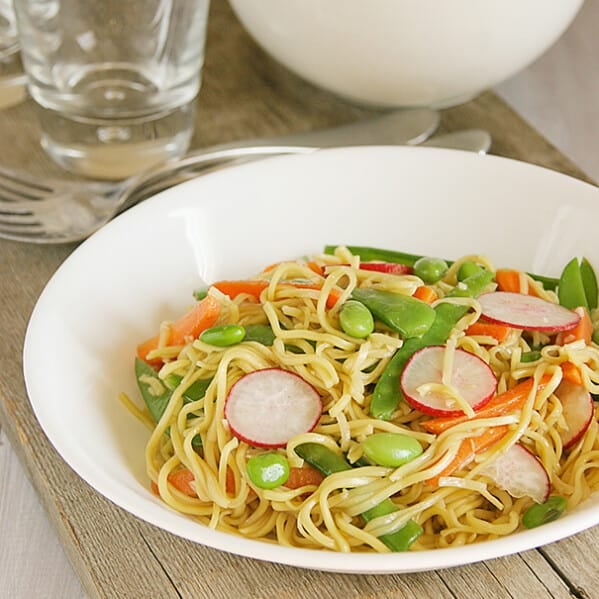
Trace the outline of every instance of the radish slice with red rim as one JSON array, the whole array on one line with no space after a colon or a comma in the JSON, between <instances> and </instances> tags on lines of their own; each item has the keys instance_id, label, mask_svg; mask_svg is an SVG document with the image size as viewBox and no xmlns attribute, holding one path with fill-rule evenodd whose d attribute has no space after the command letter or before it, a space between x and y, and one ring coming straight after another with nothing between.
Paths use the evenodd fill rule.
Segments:
<instances>
[{"instance_id":1,"label":"radish slice with red rim","mask_svg":"<svg viewBox=\"0 0 599 599\"><path fill-rule=\"evenodd\" d=\"M498 486L506 491L513 497L531 497L536 503L542 503L548 498L550 491L550 480L546 470L540 460L530 451L521 444L514 444L505 453L485 466L480 472L492 479Z\"/></svg>"},{"instance_id":2,"label":"radish slice with red rim","mask_svg":"<svg viewBox=\"0 0 599 599\"><path fill-rule=\"evenodd\" d=\"M317 424L322 412L322 401L316 389L297 374L278 368L270 368L252 372L243 376L230 389L226 399L224 413L233 434L241 440L258 447L282 447L296 435L311 431Z\"/></svg>"},{"instance_id":3,"label":"radish slice with red rim","mask_svg":"<svg viewBox=\"0 0 599 599\"><path fill-rule=\"evenodd\" d=\"M568 381L562 381L556 390L555 394L562 404L563 410L563 415L568 428L560 433L564 449L572 447L584 434L588 428L592 420L594 412L594 406L591 394L582 386L574 384Z\"/></svg>"},{"instance_id":4,"label":"radish slice with red rim","mask_svg":"<svg viewBox=\"0 0 599 599\"><path fill-rule=\"evenodd\" d=\"M401 390L406 400L414 408L424 413L437 416L455 416L464 414L463 410L451 396L433 387L429 389L425 387L430 384L437 385L443 383L443 366L446 350L446 346L428 346L415 353L408 361L402 373L400 381ZM453 365L450 384L474 410L482 408L496 393L497 380L489 365L477 356L461 349L456 349L453 358Z\"/></svg>"},{"instance_id":5,"label":"radish slice with red rim","mask_svg":"<svg viewBox=\"0 0 599 599\"><path fill-rule=\"evenodd\" d=\"M514 328L547 332L556 332L569 330L575 327L580 321L580 315L574 311L535 296L503 291L481 294L477 299L480 304L483 316L488 321L509 326Z\"/></svg>"}]
</instances>

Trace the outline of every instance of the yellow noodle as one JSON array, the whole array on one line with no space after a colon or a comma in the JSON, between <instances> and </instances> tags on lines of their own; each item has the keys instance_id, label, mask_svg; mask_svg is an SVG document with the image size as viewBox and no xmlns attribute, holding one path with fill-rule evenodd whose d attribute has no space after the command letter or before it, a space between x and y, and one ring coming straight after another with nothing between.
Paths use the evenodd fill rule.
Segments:
<instances>
[{"instance_id":1,"label":"yellow noodle","mask_svg":"<svg viewBox=\"0 0 599 599\"><path fill-rule=\"evenodd\" d=\"M357 286L410 295L424 283L415 275L400 276L359 269L360 260L345 248L337 248L334 255L314 256L314 263L325 270L326 278L305 260L282 261L254 277L268 282L258 299L244 292L231 299L211 287L209 292L223 307L217 324L269 324L276 338L270 347L251 341L228 347L213 347L196 338L181 346L168 346L171 322L161 324L158 345L147 357L163 361L158 375L143 378L156 397L167 391L168 376L181 377L157 423L125 394L120 395L123 405L152 430L145 449L146 471L165 504L206 526L284 546L351 552L389 552L381 538L402 528L412 518L424 531L411 547L414 551L463 545L502 537L521 529L521 516L533 502L529 497L515 498L485 475L485 465L520 442L537 456L550 477L552 494L564 495L571 510L599 488L599 429L597 413L585 434L572 448L563 449L562 436L568 426L557 391L564 375L561 366L567 361L579 369L585 389L599 394L599 346L578 341L561 346L545 333L525 333L514 328L503 341L467 334L467 328L481 317L481 306L474 298L444 297L457 283L457 273L462 263L473 261L492 271L495 267L484 255L465 256L454 262L443 280L433 286L439 298L433 306L448 302L466 308L447 340L441 381L426 383L421 392L443 392L468 418L476 415L451 382L456 350L467 350L488 364L497 377L498 395L531 377L535 383L522 408L498 417L468 419L435 436L421 426L429 418L402 401L390 420L378 420L368 414L373 389L397 349L405 343L399 335L380 323L367 339L356 339L341 331L338 311ZM315 429L292 438L284 447L275 449L252 447L232 434L225 417L226 396L233 384L247 373L276 366L298 374L315 388L322 400L323 414ZM355 466L328 476L319 484L263 489L251 481L246 468L250 457L273 450L286 458L290 468L306 467L294 448L308 442L322 444ZM362 464L364 442L372 435L385 432L406 435L422 444L422 454L397 468ZM459 469L446 474L462 443L501 425L508 431L500 440ZM546 290L524 273L520 276L521 291L531 290L548 301L558 302L554 292ZM197 381L212 379L203 398L189 402L184 392ZM191 496L176 487L174 474L182 469L192 473ZM398 509L367 521L361 515L386 501ZM540 359L524 363L521 356L542 344ZM545 376L543 390L536 387ZM328 299L339 297L333 307ZM599 322L599 310L591 316ZM439 485L430 484L438 476Z\"/></svg>"}]
</instances>

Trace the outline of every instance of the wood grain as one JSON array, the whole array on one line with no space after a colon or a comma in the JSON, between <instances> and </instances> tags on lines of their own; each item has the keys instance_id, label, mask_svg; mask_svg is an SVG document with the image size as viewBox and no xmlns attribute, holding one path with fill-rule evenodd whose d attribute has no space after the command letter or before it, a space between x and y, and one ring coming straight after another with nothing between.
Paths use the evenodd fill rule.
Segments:
<instances>
[{"instance_id":1,"label":"wood grain","mask_svg":"<svg viewBox=\"0 0 599 599\"><path fill-rule=\"evenodd\" d=\"M0 333L4 341L0 345L0 421L23 463L85 589L91 597L153 597L342 597L357 598L392 597L478 598L497 597L599 597L599 582L586 565L599 562L599 531L595 529L540 550L437 572L379 576L340 575L287 567L222 553L184 540L145 523L110 503L77 477L55 452L37 423L27 399L23 380L21 354L27 320L44 285L75 246L40 247L0 241ZM242 30L224 1L215 0L212 6L203 89L199 98L194 147L251 137L304 130L346 122L372 114L374 110L351 105L293 76L263 53ZM536 163L583 179L587 177L493 93L488 93L469 103L443 112L442 129L447 131L476 126L488 129L494 136L493 153ZM34 108L30 103L0 113L0 130L15 143L0 142L0 163L28 168L36 173L57 172L38 147Z\"/></svg>"}]
</instances>

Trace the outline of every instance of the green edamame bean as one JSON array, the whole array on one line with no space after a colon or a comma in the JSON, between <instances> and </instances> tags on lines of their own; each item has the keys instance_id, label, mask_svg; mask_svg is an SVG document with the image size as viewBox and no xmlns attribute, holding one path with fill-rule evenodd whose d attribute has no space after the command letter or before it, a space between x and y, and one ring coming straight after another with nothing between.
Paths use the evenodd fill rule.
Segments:
<instances>
[{"instance_id":1,"label":"green edamame bean","mask_svg":"<svg viewBox=\"0 0 599 599\"><path fill-rule=\"evenodd\" d=\"M431 306L413 297L385 290L370 288L357 288L352 291L352 298L363 304L372 314L378 320L399 333L405 339L422 336L430 327L435 318L435 312Z\"/></svg>"},{"instance_id":2,"label":"green edamame bean","mask_svg":"<svg viewBox=\"0 0 599 599\"><path fill-rule=\"evenodd\" d=\"M413 267L414 269L414 274L420 278L426 283L435 283L441 279L446 273L448 269L448 265L446 261L440 258L430 257L423 257L416 261Z\"/></svg>"},{"instance_id":3,"label":"green edamame bean","mask_svg":"<svg viewBox=\"0 0 599 599\"><path fill-rule=\"evenodd\" d=\"M341 328L346 334L356 338L366 338L374 331L374 319L369 309L363 304L354 300L348 300L342 307L339 314L339 319Z\"/></svg>"},{"instance_id":4,"label":"green edamame bean","mask_svg":"<svg viewBox=\"0 0 599 599\"><path fill-rule=\"evenodd\" d=\"M234 345L243 341L245 334L245 329L243 326L235 324L226 324L209 328L201 333L199 338L202 342L219 347L224 347Z\"/></svg>"},{"instance_id":5,"label":"green edamame bean","mask_svg":"<svg viewBox=\"0 0 599 599\"><path fill-rule=\"evenodd\" d=\"M522 517L522 522L523 526L530 529L553 521L560 517L566 508L567 502L565 498L560 496L551 496L543 504L534 504L525 511Z\"/></svg>"},{"instance_id":6,"label":"green edamame bean","mask_svg":"<svg viewBox=\"0 0 599 599\"><path fill-rule=\"evenodd\" d=\"M378 465L390 467L398 467L410 461L419 456L422 452L422 447L420 443L412 437L399 433L383 432L371 435L363 442L362 447L365 456L373 462Z\"/></svg>"},{"instance_id":7,"label":"green edamame bean","mask_svg":"<svg viewBox=\"0 0 599 599\"><path fill-rule=\"evenodd\" d=\"M470 261L465 261L460 265L458 269L457 276L458 281L463 281L472 275L478 272L484 268L477 263Z\"/></svg>"},{"instance_id":8,"label":"green edamame bean","mask_svg":"<svg viewBox=\"0 0 599 599\"><path fill-rule=\"evenodd\" d=\"M281 454L274 452L270 452L256 455L250 458L247 463L247 472L250 479L257 487L264 489L273 489L285 483L289 477L290 469L287 459Z\"/></svg>"},{"instance_id":9,"label":"green edamame bean","mask_svg":"<svg viewBox=\"0 0 599 599\"><path fill-rule=\"evenodd\" d=\"M198 301L200 301L206 297L209 291L205 288L197 288L193 290L192 294L194 298Z\"/></svg>"}]
</instances>

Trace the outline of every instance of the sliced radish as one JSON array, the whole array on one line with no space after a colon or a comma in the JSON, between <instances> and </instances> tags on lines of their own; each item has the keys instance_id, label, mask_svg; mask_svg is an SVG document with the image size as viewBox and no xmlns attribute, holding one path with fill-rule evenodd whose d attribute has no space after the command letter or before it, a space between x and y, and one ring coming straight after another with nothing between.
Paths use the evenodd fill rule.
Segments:
<instances>
[{"instance_id":1,"label":"sliced radish","mask_svg":"<svg viewBox=\"0 0 599 599\"><path fill-rule=\"evenodd\" d=\"M537 297L513 292L499 292L481 294L478 298L484 318L492 322L509 326L520 329L549 332L557 332L573 329L579 322L581 317L577 313L564 307Z\"/></svg>"},{"instance_id":2,"label":"sliced radish","mask_svg":"<svg viewBox=\"0 0 599 599\"><path fill-rule=\"evenodd\" d=\"M298 375L280 368L269 368L246 374L232 386L226 399L224 413L233 434L241 440L258 447L283 447L290 439L299 434L311 431L317 424L322 411L322 402L319 394L315 388Z\"/></svg>"},{"instance_id":3,"label":"sliced radish","mask_svg":"<svg viewBox=\"0 0 599 599\"><path fill-rule=\"evenodd\" d=\"M564 449L572 447L584 434L588 428L592 420L594 412L594 406L591 394L582 386L574 384L568 381L562 381L556 390L555 394L562 404L564 418L568 428L560 433Z\"/></svg>"},{"instance_id":4,"label":"sliced radish","mask_svg":"<svg viewBox=\"0 0 599 599\"><path fill-rule=\"evenodd\" d=\"M421 412L432 415L455 416L465 413L454 400L446 394L436 390L422 387L428 384L442 384L443 364L446 348L442 346L428 346L415 353L409 360L403 370L400 381L401 390L410 405ZM497 379L488 364L478 357L464 350L458 349L454 352L452 374L450 383L467 403L475 410L480 409L493 397L497 384Z\"/></svg>"},{"instance_id":5,"label":"sliced radish","mask_svg":"<svg viewBox=\"0 0 599 599\"><path fill-rule=\"evenodd\" d=\"M376 262L361 262L359 265L359 269L397 275L413 274L413 268L405 264L384 262ZM349 262L344 264L326 265L325 271L336 266L350 266Z\"/></svg>"},{"instance_id":6,"label":"sliced radish","mask_svg":"<svg viewBox=\"0 0 599 599\"><path fill-rule=\"evenodd\" d=\"M550 491L550 480L546 470L540 460L530 451L521 444L515 444L504 454L487 465L482 469L482 473L490 478L501 488L505 490L512 496L516 498L527 496L532 498L536 503L542 503L548 498Z\"/></svg>"},{"instance_id":7,"label":"sliced radish","mask_svg":"<svg viewBox=\"0 0 599 599\"><path fill-rule=\"evenodd\" d=\"M361 262L359 268L362 270L374 271L379 272L398 275L413 274L413 268L404 264L381 262Z\"/></svg>"}]
</instances>

